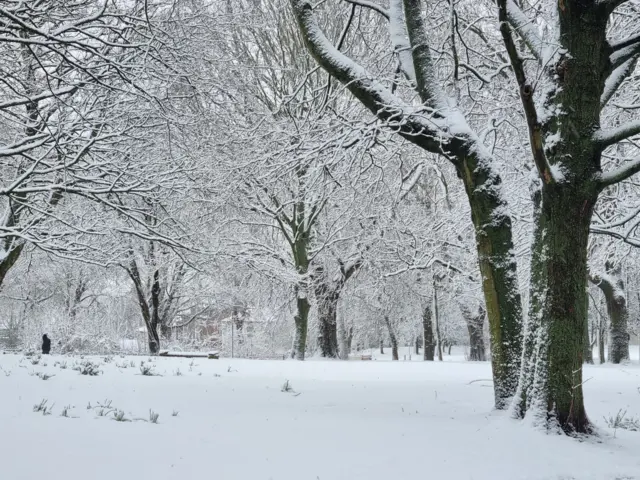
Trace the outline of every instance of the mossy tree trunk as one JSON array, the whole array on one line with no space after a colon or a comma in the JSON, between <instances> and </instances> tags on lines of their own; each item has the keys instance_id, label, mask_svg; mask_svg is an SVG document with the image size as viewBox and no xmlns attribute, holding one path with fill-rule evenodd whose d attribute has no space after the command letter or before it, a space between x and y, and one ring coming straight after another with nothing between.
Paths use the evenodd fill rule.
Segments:
<instances>
[{"instance_id":1,"label":"mossy tree trunk","mask_svg":"<svg viewBox=\"0 0 640 480\"><path fill-rule=\"evenodd\" d=\"M358 271L362 264L362 259L360 257L350 263L346 264L340 260L338 261L340 268L336 279L330 279L324 267L321 265L316 266L314 270L313 281L318 311L319 336L318 341L322 357L339 358L338 330L337 317L338 303L342 292L347 281Z\"/></svg>"},{"instance_id":2,"label":"mossy tree trunk","mask_svg":"<svg viewBox=\"0 0 640 480\"><path fill-rule=\"evenodd\" d=\"M486 357L483 331L485 315L485 310L481 305L476 312L472 312L466 305L461 305L460 309L468 329L470 346L469 355L469 360L474 361L486 361Z\"/></svg>"},{"instance_id":3,"label":"mossy tree trunk","mask_svg":"<svg viewBox=\"0 0 640 480\"><path fill-rule=\"evenodd\" d=\"M629 359L629 348L630 336L628 330L628 321L629 315L624 287L624 283L619 274L610 264L607 264L607 275L593 275L590 280L600 288L604 295L608 313L610 329L609 348L609 353L608 358L611 363L618 364Z\"/></svg>"},{"instance_id":4,"label":"mossy tree trunk","mask_svg":"<svg viewBox=\"0 0 640 480\"><path fill-rule=\"evenodd\" d=\"M303 361L305 357L307 337L308 327L308 319L310 308L310 304L306 296L302 296L298 293L296 304L297 311L294 317L295 328L294 355L295 359Z\"/></svg>"},{"instance_id":5,"label":"mossy tree trunk","mask_svg":"<svg viewBox=\"0 0 640 480\"><path fill-rule=\"evenodd\" d=\"M593 353L593 345L591 339L590 331L589 327L588 304L587 306L587 316L585 317L584 328L584 350L583 359L584 363L589 364L594 364Z\"/></svg>"},{"instance_id":6,"label":"mossy tree trunk","mask_svg":"<svg viewBox=\"0 0 640 480\"><path fill-rule=\"evenodd\" d=\"M327 291L323 289L316 288L316 298L318 302L318 341L322 357L334 358L338 358L339 354L338 342L337 319L337 307L339 298L339 294L334 291ZM318 290L323 290L322 297L318 297Z\"/></svg>"},{"instance_id":7,"label":"mossy tree trunk","mask_svg":"<svg viewBox=\"0 0 640 480\"><path fill-rule=\"evenodd\" d=\"M423 330L423 343L424 347L423 354L423 359L426 361L434 361L435 347L435 341L434 336L432 315L432 311L430 306L426 306L423 310L422 320Z\"/></svg>"},{"instance_id":8,"label":"mossy tree trunk","mask_svg":"<svg viewBox=\"0 0 640 480\"><path fill-rule=\"evenodd\" d=\"M589 424L584 407L582 385L582 370L587 312L587 246L591 216L596 197L595 191L577 189L571 185L548 185L543 189L541 208L537 211L534 253L532 261L531 307L530 320L521 383L520 414L530 413L546 424L552 420L566 431L585 432L589 430Z\"/></svg>"},{"instance_id":9,"label":"mossy tree trunk","mask_svg":"<svg viewBox=\"0 0 640 480\"><path fill-rule=\"evenodd\" d=\"M435 324L435 329L437 346L438 360L443 362L443 341L441 335L440 328L439 313L439 309L437 291L437 283L434 277L433 288L433 308Z\"/></svg>"},{"instance_id":10,"label":"mossy tree trunk","mask_svg":"<svg viewBox=\"0 0 640 480\"><path fill-rule=\"evenodd\" d=\"M467 156L458 166L458 174L463 180L471 208L472 221L474 226L480 271L488 321L491 346L491 359L494 384L495 407L499 409L507 408L516 391L521 358L522 336L522 306L517 279L517 268L513 250L512 226L506 204L501 195L501 177L473 156Z\"/></svg>"},{"instance_id":11,"label":"mossy tree trunk","mask_svg":"<svg viewBox=\"0 0 640 480\"><path fill-rule=\"evenodd\" d=\"M392 352L392 360L396 361L399 360L399 356L397 335L394 326L390 320L389 316L385 314L384 321L387 327L391 346Z\"/></svg>"}]
</instances>

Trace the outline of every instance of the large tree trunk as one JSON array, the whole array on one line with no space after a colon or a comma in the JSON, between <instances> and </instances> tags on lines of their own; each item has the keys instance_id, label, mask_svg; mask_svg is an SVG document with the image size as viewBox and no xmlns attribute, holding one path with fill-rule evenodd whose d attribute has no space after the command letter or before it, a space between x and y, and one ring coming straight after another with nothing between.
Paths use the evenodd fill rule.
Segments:
<instances>
[{"instance_id":1,"label":"large tree trunk","mask_svg":"<svg viewBox=\"0 0 640 480\"><path fill-rule=\"evenodd\" d=\"M435 348L435 344L433 328L432 313L431 306L424 307L422 319L423 325L423 342L424 346L423 355L423 359L426 361L434 361Z\"/></svg>"},{"instance_id":2,"label":"large tree trunk","mask_svg":"<svg viewBox=\"0 0 640 480\"><path fill-rule=\"evenodd\" d=\"M434 278L433 289L434 317L435 321L436 338L437 344L438 360L443 362L443 350L442 339L440 331L439 314L438 300L437 293L437 286Z\"/></svg>"},{"instance_id":3,"label":"large tree trunk","mask_svg":"<svg viewBox=\"0 0 640 480\"><path fill-rule=\"evenodd\" d=\"M301 296L298 293L297 302L297 311L294 318L295 326L294 354L296 359L301 361L305 359L306 346L308 326L308 319L310 308L310 304L306 296L307 295Z\"/></svg>"},{"instance_id":4,"label":"large tree trunk","mask_svg":"<svg viewBox=\"0 0 640 480\"><path fill-rule=\"evenodd\" d=\"M605 350L606 323L602 315L598 314L598 345L599 363L602 364L606 363Z\"/></svg>"},{"instance_id":5,"label":"large tree trunk","mask_svg":"<svg viewBox=\"0 0 640 480\"><path fill-rule=\"evenodd\" d=\"M324 267L321 265L315 266L314 277L314 281L316 297L318 303L319 341L322 356L326 357L335 358L339 357L337 313L339 299L346 282L359 270L362 264L362 258L358 257L353 261L347 264L338 259L340 266L339 276L337 280L331 281L326 274Z\"/></svg>"},{"instance_id":6,"label":"large tree trunk","mask_svg":"<svg viewBox=\"0 0 640 480\"><path fill-rule=\"evenodd\" d=\"M391 345L392 351L392 360L396 361L399 360L398 343L396 334L388 316L385 316L384 319L389 333L389 337Z\"/></svg>"},{"instance_id":7,"label":"large tree trunk","mask_svg":"<svg viewBox=\"0 0 640 480\"><path fill-rule=\"evenodd\" d=\"M458 174L463 180L471 209L472 219L474 225L479 264L489 327L491 346L491 358L494 386L495 405L497 409L505 409L516 392L521 359L522 335L522 307L517 280L517 268L513 250L512 227L506 203L501 194L501 178L488 166L473 156L469 156L457 166Z\"/></svg>"},{"instance_id":8,"label":"large tree trunk","mask_svg":"<svg viewBox=\"0 0 640 480\"><path fill-rule=\"evenodd\" d=\"M339 354L338 347L337 316L337 309L339 297L339 293L326 286L316 288L316 297L318 304L318 313L319 335L318 341L322 357L338 358Z\"/></svg>"},{"instance_id":9,"label":"large tree trunk","mask_svg":"<svg viewBox=\"0 0 640 480\"><path fill-rule=\"evenodd\" d=\"M589 422L584 407L582 385L582 371L587 311L587 243L592 212L597 193L568 184L551 184L545 186L536 199L534 240L531 271L531 286L529 323L526 330L525 347L517 408L520 414L532 415L538 423L547 427L559 426L566 432L590 432Z\"/></svg>"},{"instance_id":10,"label":"large tree trunk","mask_svg":"<svg viewBox=\"0 0 640 480\"><path fill-rule=\"evenodd\" d=\"M629 359L629 345L630 337L628 331L628 318L629 316L624 288L624 283L618 274L612 269L610 264L607 264L607 275L595 275L591 277L591 281L599 287L604 294L610 323L610 330L609 351L608 360L612 363L617 364Z\"/></svg>"},{"instance_id":11,"label":"large tree trunk","mask_svg":"<svg viewBox=\"0 0 640 480\"><path fill-rule=\"evenodd\" d=\"M339 342L340 340L339 350L340 360L348 360L349 355L351 346L352 328L353 327L347 328L343 320L339 328Z\"/></svg>"},{"instance_id":12,"label":"large tree trunk","mask_svg":"<svg viewBox=\"0 0 640 480\"><path fill-rule=\"evenodd\" d=\"M474 361L485 361L486 359L484 340L483 329L485 314L484 310L481 305L477 312L473 312L463 305L461 305L460 309L467 325L469 335L470 345L469 360Z\"/></svg>"},{"instance_id":13,"label":"large tree trunk","mask_svg":"<svg viewBox=\"0 0 640 480\"><path fill-rule=\"evenodd\" d=\"M585 334L584 343L584 353L583 355L584 363L589 364L594 364L593 353L593 346L591 342L591 339L589 327L588 304L586 308L587 313L584 324L584 336Z\"/></svg>"}]
</instances>

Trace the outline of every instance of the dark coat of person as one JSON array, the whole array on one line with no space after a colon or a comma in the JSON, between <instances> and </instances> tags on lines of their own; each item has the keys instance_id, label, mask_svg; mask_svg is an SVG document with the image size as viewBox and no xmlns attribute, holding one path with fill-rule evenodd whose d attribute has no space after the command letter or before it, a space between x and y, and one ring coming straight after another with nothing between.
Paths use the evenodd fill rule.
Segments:
<instances>
[{"instance_id":1,"label":"dark coat of person","mask_svg":"<svg viewBox=\"0 0 640 480\"><path fill-rule=\"evenodd\" d=\"M42 338L42 353L44 354L48 354L50 353L51 345L51 341L45 333Z\"/></svg>"}]
</instances>

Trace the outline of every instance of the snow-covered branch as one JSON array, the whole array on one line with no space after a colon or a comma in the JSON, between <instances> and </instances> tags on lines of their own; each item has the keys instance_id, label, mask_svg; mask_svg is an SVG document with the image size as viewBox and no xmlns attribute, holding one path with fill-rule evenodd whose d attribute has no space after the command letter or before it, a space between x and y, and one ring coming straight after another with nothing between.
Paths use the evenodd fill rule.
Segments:
<instances>
[{"instance_id":1,"label":"snow-covered branch","mask_svg":"<svg viewBox=\"0 0 640 480\"><path fill-rule=\"evenodd\" d=\"M544 54L544 45L542 39L538 34L534 25L526 16L518 6L514 0L506 0L505 4L506 10L506 17L509 23L516 32L518 33L532 53L539 61L542 61Z\"/></svg>"},{"instance_id":2,"label":"snow-covered branch","mask_svg":"<svg viewBox=\"0 0 640 480\"><path fill-rule=\"evenodd\" d=\"M291 0L292 7L305 41L311 54L324 69L346 86L356 98L382 121L389 122L396 126L403 137L429 151L441 153L451 137L447 132L447 123L423 114L394 95L380 82L376 80L361 66L341 52L329 41L320 28L314 14L311 3L307 0Z\"/></svg>"},{"instance_id":3,"label":"snow-covered branch","mask_svg":"<svg viewBox=\"0 0 640 480\"><path fill-rule=\"evenodd\" d=\"M602 130L602 128L594 133L594 141L598 147L602 150L608 147L624 140L640 134L640 120L635 120L627 123L616 128Z\"/></svg>"},{"instance_id":4,"label":"snow-covered branch","mask_svg":"<svg viewBox=\"0 0 640 480\"><path fill-rule=\"evenodd\" d=\"M389 31L394 50L398 56L400 67L402 72L409 81L415 84L416 80L416 74L414 66L411 46L408 40L408 35L406 29L406 22L403 7L403 0L391 0L389 11Z\"/></svg>"},{"instance_id":5,"label":"snow-covered branch","mask_svg":"<svg viewBox=\"0 0 640 480\"><path fill-rule=\"evenodd\" d=\"M431 56L428 30L423 18L421 0L405 0L405 14L407 31L412 48L412 52L416 81L416 89L423 103L436 110L436 115L445 115L449 109L449 102L434 74L434 68Z\"/></svg>"},{"instance_id":6,"label":"snow-covered branch","mask_svg":"<svg viewBox=\"0 0 640 480\"><path fill-rule=\"evenodd\" d=\"M345 2L365 8L370 9L378 13L388 20L389 20L390 16L389 11L385 8L372 1L366 0L344 0Z\"/></svg>"},{"instance_id":7,"label":"snow-covered branch","mask_svg":"<svg viewBox=\"0 0 640 480\"><path fill-rule=\"evenodd\" d=\"M608 172L603 172L599 179L599 183L602 188L616 184L631 177L640 171L640 158L636 159Z\"/></svg>"},{"instance_id":8,"label":"snow-covered branch","mask_svg":"<svg viewBox=\"0 0 640 480\"><path fill-rule=\"evenodd\" d=\"M610 100L625 80L632 74L635 69L640 53L628 59L615 68L606 80L604 89L601 98L601 106L603 107L607 105Z\"/></svg>"}]
</instances>

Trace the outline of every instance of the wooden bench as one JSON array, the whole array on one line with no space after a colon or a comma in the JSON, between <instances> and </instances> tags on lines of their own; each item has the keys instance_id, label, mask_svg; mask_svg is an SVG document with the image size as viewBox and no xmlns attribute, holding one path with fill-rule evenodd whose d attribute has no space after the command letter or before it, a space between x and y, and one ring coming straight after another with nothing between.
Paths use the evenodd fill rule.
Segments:
<instances>
[{"instance_id":1,"label":"wooden bench","mask_svg":"<svg viewBox=\"0 0 640 480\"><path fill-rule=\"evenodd\" d=\"M365 354L361 355L361 360L364 361L368 361L372 360L372 355L370 354Z\"/></svg>"},{"instance_id":2,"label":"wooden bench","mask_svg":"<svg viewBox=\"0 0 640 480\"><path fill-rule=\"evenodd\" d=\"M164 357L187 358L200 358L215 359L219 359L219 352L199 353L201 352L176 352L162 351L157 355Z\"/></svg>"}]
</instances>

